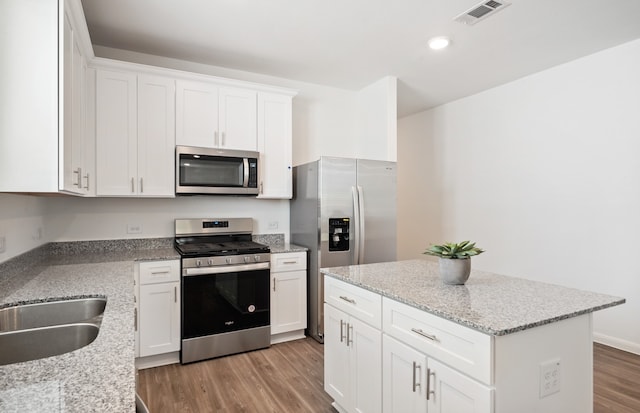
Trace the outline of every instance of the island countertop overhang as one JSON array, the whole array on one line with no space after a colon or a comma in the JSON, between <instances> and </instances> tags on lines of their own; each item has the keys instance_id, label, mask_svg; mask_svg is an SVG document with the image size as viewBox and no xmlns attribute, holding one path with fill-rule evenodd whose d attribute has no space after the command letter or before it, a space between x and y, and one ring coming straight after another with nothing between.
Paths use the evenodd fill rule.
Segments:
<instances>
[{"instance_id":1,"label":"island countertop overhang","mask_svg":"<svg viewBox=\"0 0 640 413\"><path fill-rule=\"evenodd\" d=\"M474 270L466 284L457 286L443 284L439 278L437 262L416 259L414 260L324 268L320 270L322 274L338 279L457 323L490 335L498 336L505 335L623 304L624 298L546 283Z\"/></svg>"}]
</instances>

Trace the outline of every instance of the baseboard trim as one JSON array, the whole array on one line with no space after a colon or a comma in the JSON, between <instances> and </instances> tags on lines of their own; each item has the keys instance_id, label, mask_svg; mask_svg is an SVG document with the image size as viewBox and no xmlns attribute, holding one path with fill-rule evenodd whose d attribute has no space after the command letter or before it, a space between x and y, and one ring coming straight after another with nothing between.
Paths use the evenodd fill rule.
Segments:
<instances>
[{"instance_id":1,"label":"baseboard trim","mask_svg":"<svg viewBox=\"0 0 640 413\"><path fill-rule=\"evenodd\" d=\"M625 351L640 355L640 343L636 343L626 340L620 339L615 337L593 332L593 341L602 344L619 349Z\"/></svg>"}]
</instances>

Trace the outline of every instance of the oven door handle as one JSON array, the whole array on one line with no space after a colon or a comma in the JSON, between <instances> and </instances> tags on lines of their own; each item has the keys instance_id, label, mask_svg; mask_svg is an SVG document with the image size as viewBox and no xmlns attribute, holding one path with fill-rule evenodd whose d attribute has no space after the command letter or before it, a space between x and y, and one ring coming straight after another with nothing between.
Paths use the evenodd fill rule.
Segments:
<instances>
[{"instance_id":1,"label":"oven door handle","mask_svg":"<svg viewBox=\"0 0 640 413\"><path fill-rule=\"evenodd\" d=\"M270 268L270 262L265 262L261 263L256 263L241 265L229 265L214 267L192 268L183 269L183 276L190 276L210 274L219 274L236 272L243 271L261 270Z\"/></svg>"}]
</instances>

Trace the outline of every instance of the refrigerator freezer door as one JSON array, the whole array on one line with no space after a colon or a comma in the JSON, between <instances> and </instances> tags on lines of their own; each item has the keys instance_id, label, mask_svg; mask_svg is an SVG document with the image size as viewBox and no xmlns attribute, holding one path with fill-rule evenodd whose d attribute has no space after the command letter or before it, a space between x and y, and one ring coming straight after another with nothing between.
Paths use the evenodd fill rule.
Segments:
<instances>
[{"instance_id":1,"label":"refrigerator freezer door","mask_svg":"<svg viewBox=\"0 0 640 413\"><path fill-rule=\"evenodd\" d=\"M350 265L354 263L354 253L353 242L355 234L353 225L350 225L349 235L350 241L350 247L348 251L329 251L330 236L329 231L329 218L349 218L352 223L354 218L353 209L352 187L356 185L356 159L321 157L320 162L319 174L320 208L320 247L319 268Z\"/></svg>"},{"instance_id":2,"label":"refrigerator freezer door","mask_svg":"<svg viewBox=\"0 0 640 413\"><path fill-rule=\"evenodd\" d=\"M364 229L362 230L364 237L360 242L363 253L360 258L360 263L369 263L395 261L397 256L397 241L396 207L397 197L396 192L397 174L397 167L395 162L363 160L357 160L357 184L361 189L359 194L361 207L360 213L364 218Z\"/></svg>"}]
</instances>

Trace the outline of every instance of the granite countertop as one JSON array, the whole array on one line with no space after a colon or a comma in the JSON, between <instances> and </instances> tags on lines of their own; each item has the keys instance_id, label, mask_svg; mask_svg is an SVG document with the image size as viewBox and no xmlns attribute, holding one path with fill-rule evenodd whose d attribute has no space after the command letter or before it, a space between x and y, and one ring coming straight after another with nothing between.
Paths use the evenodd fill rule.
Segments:
<instances>
[{"instance_id":1,"label":"granite countertop","mask_svg":"<svg viewBox=\"0 0 640 413\"><path fill-rule=\"evenodd\" d=\"M271 253L276 254L280 253L303 252L308 251L308 248L289 243L285 243L281 244L269 244L271 251Z\"/></svg>"},{"instance_id":2,"label":"granite countertop","mask_svg":"<svg viewBox=\"0 0 640 413\"><path fill-rule=\"evenodd\" d=\"M154 241L144 240L139 244L119 241L51 244L0 265L0 307L62 298L93 296L106 296L107 303L98 336L94 342L80 349L61 355L33 361L0 366L0 412L86 412L135 412L134 317L134 287L133 282L134 260L150 260L179 259L177 252L163 241L154 246Z\"/></svg>"},{"instance_id":3,"label":"granite countertop","mask_svg":"<svg viewBox=\"0 0 640 413\"><path fill-rule=\"evenodd\" d=\"M608 295L569 288L556 285L472 270L470 277L466 284L458 286L445 285L440 281L437 263L425 260L411 260L395 262L359 265L320 269L323 274L366 289L487 334L500 336L625 303L625 299Z\"/></svg>"}]
</instances>

